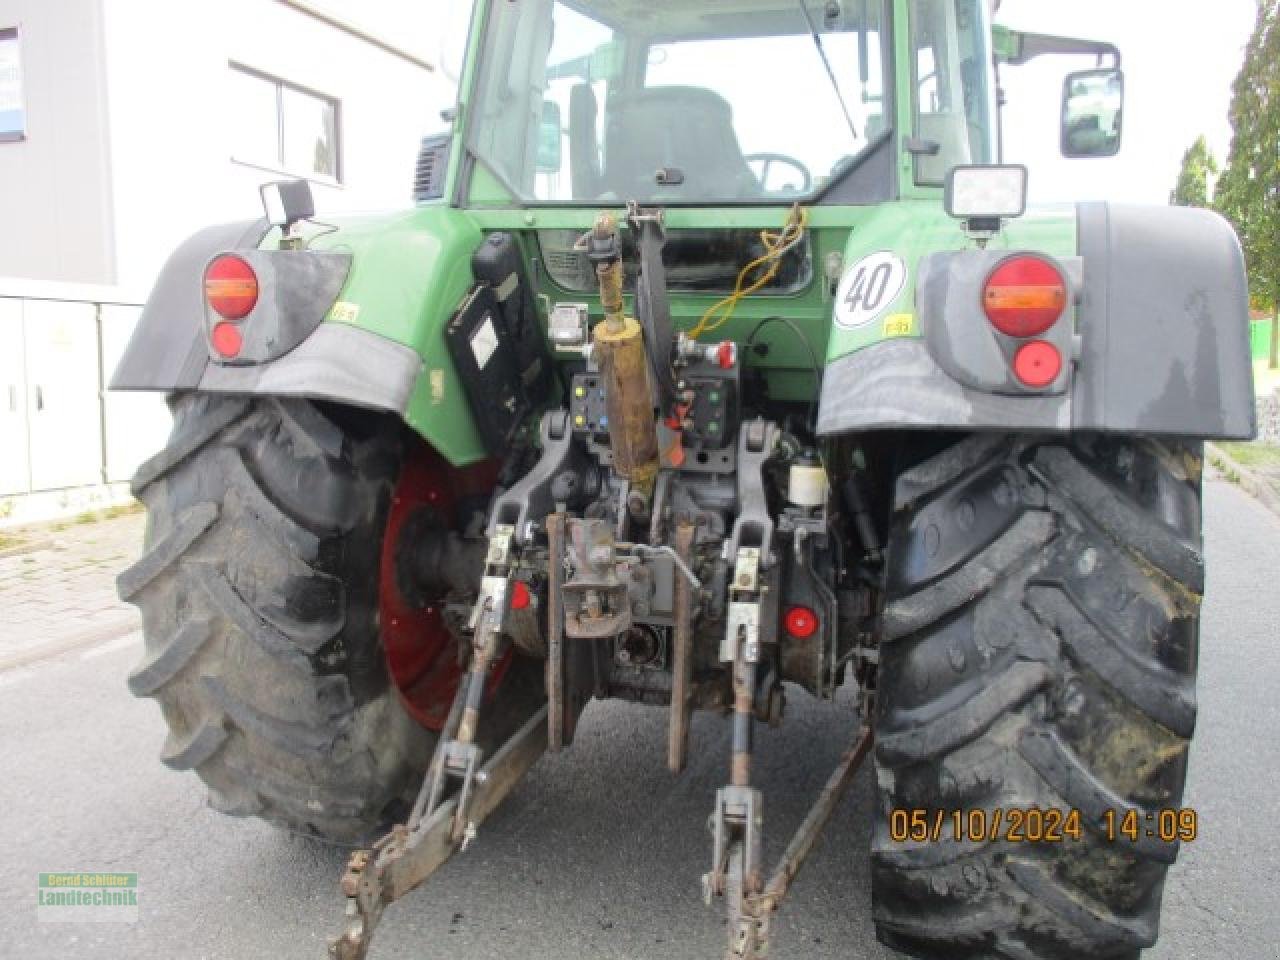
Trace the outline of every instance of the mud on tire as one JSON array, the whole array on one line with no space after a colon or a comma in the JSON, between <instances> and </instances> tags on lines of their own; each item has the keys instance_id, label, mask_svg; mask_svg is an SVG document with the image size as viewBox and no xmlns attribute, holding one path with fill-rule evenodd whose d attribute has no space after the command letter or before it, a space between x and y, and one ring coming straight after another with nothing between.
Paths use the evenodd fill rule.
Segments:
<instances>
[{"instance_id":1,"label":"mud on tire","mask_svg":"<svg viewBox=\"0 0 1280 960\"><path fill-rule=\"evenodd\" d=\"M1108 843L1098 828L1105 810L1144 814L1180 804L1196 711L1194 685L1203 576L1200 531L1201 445L1130 438L1083 437L1072 441L975 435L903 472L897 483L887 562L887 588L877 710L878 811L872 840L874 913L880 940L913 956L1045 960L1133 958L1155 941L1164 877L1178 847L1150 837ZM1081 811L1082 838L1051 843L957 842L945 831L940 842L895 842L889 832L891 810L984 811L1033 808Z\"/></svg>"},{"instance_id":2,"label":"mud on tire","mask_svg":"<svg viewBox=\"0 0 1280 960\"><path fill-rule=\"evenodd\" d=\"M295 830L345 842L365 841L409 803L432 753L433 734L413 723L389 685L377 625L378 560L388 498L397 474L402 439L393 423L354 417L344 427L306 400L186 394L170 400L176 421L167 447L139 469L132 487L149 511L144 553L118 580L119 595L140 607L147 651L127 682L134 695L156 698L170 730L160 757L171 769L196 771L208 786L211 806L230 815L256 815Z\"/></svg>"}]
</instances>

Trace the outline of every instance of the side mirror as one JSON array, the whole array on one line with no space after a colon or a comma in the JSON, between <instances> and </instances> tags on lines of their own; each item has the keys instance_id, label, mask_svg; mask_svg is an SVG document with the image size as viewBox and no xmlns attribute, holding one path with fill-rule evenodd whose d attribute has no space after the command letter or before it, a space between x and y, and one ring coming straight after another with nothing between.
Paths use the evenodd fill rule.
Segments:
<instances>
[{"instance_id":1,"label":"side mirror","mask_svg":"<svg viewBox=\"0 0 1280 960\"><path fill-rule=\"evenodd\" d=\"M553 101L543 101L536 157L536 171L543 173L560 173L562 166L562 128L561 111L559 105Z\"/></svg>"},{"instance_id":2,"label":"side mirror","mask_svg":"<svg viewBox=\"0 0 1280 960\"><path fill-rule=\"evenodd\" d=\"M1102 158L1115 156L1120 149L1123 117L1124 82L1122 71L1116 67L1070 73L1065 79L1063 90L1061 138L1061 152L1066 158Z\"/></svg>"},{"instance_id":3,"label":"side mirror","mask_svg":"<svg viewBox=\"0 0 1280 960\"><path fill-rule=\"evenodd\" d=\"M315 213L314 200L307 180L294 181L279 181L262 184L260 190L266 218L270 224L286 230L299 221L312 218Z\"/></svg>"}]
</instances>

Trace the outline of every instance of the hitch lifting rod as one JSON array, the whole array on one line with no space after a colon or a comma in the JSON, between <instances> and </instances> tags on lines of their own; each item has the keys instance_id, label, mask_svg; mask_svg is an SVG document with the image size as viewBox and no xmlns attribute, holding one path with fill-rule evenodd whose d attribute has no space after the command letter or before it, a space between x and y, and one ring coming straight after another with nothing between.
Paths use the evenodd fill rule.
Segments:
<instances>
[{"instance_id":1,"label":"hitch lifting rod","mask_svg":"<svg viewBox=\"0 0 1280 960\"><path fill-rule=\"evenodd\" d=\"M751 900L759 918L777 909L803 864L869 751L874 739L871 727L862 726L858 731L855 739L843 755L822 791L790 842L763 892Z\"/></svg>"}]
</instances>

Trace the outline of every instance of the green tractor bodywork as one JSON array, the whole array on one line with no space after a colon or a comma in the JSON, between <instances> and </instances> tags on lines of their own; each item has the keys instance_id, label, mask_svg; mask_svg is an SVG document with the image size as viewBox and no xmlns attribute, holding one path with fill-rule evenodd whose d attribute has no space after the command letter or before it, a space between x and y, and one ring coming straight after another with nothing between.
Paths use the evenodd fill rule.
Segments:
<instances>
[{"instance_id":1,"label":"green tractor bodywork","mask_svg":"<svg viewBox=\"0 0 1280 960\"><path fill-rule=\"evenodd\" d=\"M416 212L354 223L317 241L317 249L349 249L355 255L353 272L341 300L358 308L354 318L348 307L329 314L329 321L347 322L410 347L422 356L424 369L404 419L457 466L487 455L441 338L441 327L475 281L463 268L485 231L509 231L525 235L526 252L537 255L528 236L538 229L567 229L582 233L590 228L598 208L589 205L524 207L483 165L469 168L465 161L471 113L467 101L476 84L488 5L476 3L442 198L422 204ZM897 158L898 201L854 206L824 206L811 210L810 238L814 276L805 289L784 296L745 301L719 335L740 342L761 319L784 312L799 323L827 363L890 337L922 337L914 312L913 264L925 253L959 247L964 239L956 222L943 211L941 185L920 186L914 181L914 157L903 149ZM822 266L832 254L848 265L877 250L894 250L907 262L909 274L896 300L879 311L879 321L855 332L832 326L834 288L824 278ZM1071 256L1076 250L1074 211L1066 208L1029 214L1013 222L994 239L997 246ZM668 229L778 229L785 214L785 203L766 206L703 206L670 208L665 215ZM785 340L756 362L768 372L774 396L801 399L817 388L803 347ZM698 295L673 295L672 314L680 328L689 330L724 291ZM567 299L587 301L598 316L599 296L562 290L549 280L538 291L552 302ZM898 72L895 89L909 90L907 31L896 31ZM911 97L896 97L894 126L905 131L913 128ZM892 15L899 23L907 20L909 3L897 0ZM1010 33L1000 35L1011 46Z\"/></svg>"},{"instance_id":2,"label":"green tractor bodywork","mask_svg":"<svg viewBox=\"0 0 1280 960\"><path fill-rule=\"evenodd\" d=\"M484 134L498 57L509 57L522 36L517 20L519 7L476 3L457 109L434 198L405 213L334 220L337 230L318 230L310 249L348 252L352 265L338 300L322 313L325 323L344 324L408 348L420 359L409 395L396 412L454 465L473 463L487 454L441 333L474 283L468 259L487 234L507 231L516 237L532 277L539 313L566 299L599 307L595 290L565 290L546 268L541 231L584 233L602 208L623 216L628 199L664 207L666 231L778 230L795 202L809 212L807 281L745 298L716 336L741 342L763 318L784 314L802 329L807 343L774 333L766 356L754 351L744 362L765 375L771 397L788 400L808 399L816 388L810 348L826 368L889 339L921 340L933 318L919 316L916 285L922 259L937 252L975 250L976 245L943 209L943 174L951 163L993 163L998 124L991 62L1017 64L1046 53L1117 55L1111 45L1018 33L989 25L982 1L894 0L884 3L835 4L825 27L850 29L862 44L861 84L844 83L844 110L859 88L867 111L859 138L843 133L854 153L851 166L875 171L856 202L840 202L830 184L816 181L808 196L793 190L761 191L757 199L703 202L682 196L680 186L657 188L651 196L596 195L567 202L539 197L566 191L540 187L547 151L546 108L537 92L508 111L534 117L518 126L534 144L524 152L523 190L495 166L510 163ZM1156 354L1117 361L1176 366L1199 410L1180 409L1151 425L1164 433L1166 420L1199 435L1242 436L1253 430L1240 312L1239 254L1225 225L1202 213L1176 222L1174 248L1198 231L1214 248L1193 277L1147 302L1147 316L1123 321L1137 342L1153 346ZM190 241L161 275L136 339L113 384L121 389L246 389L243 377L203 378L189 356L186 366L155 364L156 343L197 333L173 324L173 313L193 311L191 269L226 246L227 233L213 231ZM636 60L659 62L659 26L603 42L590 56L544 67L544 85L573 78L576 87L614 96L645 77ZM1066 261L1083 254L1079 210L1064 206L1026 212L980 242L987 250L1032 251ZM838 322L838 284L862 259L879 251L892 252L902 265L896 295L855 326ZM1194 322L1160 316L1195 294L1198 278L1226 274L1227 281L1208 310L1220 328L1212 356L1176 335ZM671 291L671 313L677 328L687 330L733 287L732 273L707 292ZM1055 420L1057 427L1120 429L1123 420L1101 414L1122 400L1104 395L1089 402L1093 415ZM1001 403L1012 415L938 425L997 430L1018 422L1019 397ZM1085 340L1106 322L1086 315L1089 289L1076 289L1076 330ZM1102 256L1123 241L1106 232L1115 216L1103 209L1097 245ZM816 4L807 19L787 18L787 29L824 28ZM355 392L327 397L373 407L388 405ZM1137 227L1165 236L1170 224L1147 218ZM572 4L555 4L556 16L583 17ZM275 230L257 240L265 251L279 244ZM352 343L345 339L331 362L341 366ZM681 28L696 34L696 16L682 14ZM895 424L876 421L844 428L891 429ZM788 47L785 53L820 60L811 49ZM549 116L569 142L560 107ZM829 103L821 123L844 123ZM1156 272L1178 269L1155 253ZM841 172L839 157L828 179L849 181ZM554 159L567 171L570 158L553 149ZM318 305L308 303L309 323L315 324ZM1112 299L1112 290L1097 291L1098 301ZM1086 280L1101 269L1085 264ZM827 65L839 55L823 48ZM881 78L867 66L878 58ZM617 16L637 15L624 4Z\"/></svg>"},{"instance_id":3,"label":"green tractor bodywork","mask_svg":"<svg viewBox=\"0 0 1280 960\"><path fill-rule=\"evenodd\" d=\"M717 793L705 897L727 900L730 959L764 958L770 917L872 742L880 796L872 833L872 890L878 937L919 957L1132 960L1155 940L1163 879L1179 839L1104 837L1104 820L1147 822L1180 804L1195 710L1202 441L1255 433L1244 262L1232 228L1209 211L1099 203L1025 210L1026 169L1001 165L997 71L1052 53L1098 57L1063 85L1061 150L1068 156L1111 156L1120 146L1123 80L1113 46L993 27L990 0L476 0L451 132L424 141L411 210L314 222L306 189L266 186L268 220L209 228L186 241L164 266L111 386L169 392L176 423L168 446L140 468L133 487L150 512L146 553L118 582L143 611L148 650L129 687L160 700L171 729L164 762L200 773L217 808L348 841L403 823L347 867L348 927L329 949L334 960L362 960L381 912L457 852L542 750L567 747L586 702L607 696L669 707L668 768L684 771L693 708L733 713L730 784ZM760 790L751 784L752 723L782 720L784 682L826 700L850 683L863 727L765 886ZM964 824L1007 807L1061 814L1073 842L1005 844L996 836L917 837L918 823Z\"/></svg>"},{"instance_id":4,"label":"green tractor bodywork","mask_svg":"<svg viewBox=\"0 0 1280 960\"><path fill-rule=\"evenodd\" d=\"M585 233L596 215L590 209L459 210L440 200L403 214L344 223L340 231L317 240L314 249L348 250L354 255L351 275L327 322L347 323L415 349L424 366L405 414L405 421L454 464L463 465L487 456L441 335L442 326L475 282L466 265L487 230L570 229ZM956 246L961 237L956 222L942 211L939 190L930 189L928 195L892 204L814 211L810 220L813 260L820 266L832 252L848 264L878 250L896 250L911 264L927 253ZM718 336L740 342L762 318L782 313L797 319L827 363L890 337L922 337L914 312L914 286L910 276L896 300L884 309L881 321L859 331L847 331L831 326L834 293L818 277L799 293L744 302ZM1008 226L995 240L1001 247L1038 250L1065 258L1075 253L1074 211L1031 213ZM668 227L777 229L786 208L720 208L672 209L667 216ZM794 400L808 397L816 387L804 348L784 340L758 363L770 372L772 394ZM722 294L673 296L672 313L681 329L689 329ZM550 282L540 292L554 300L583 300L599 315L599 295L558 290Z\"/></svg>"}]
</instances>

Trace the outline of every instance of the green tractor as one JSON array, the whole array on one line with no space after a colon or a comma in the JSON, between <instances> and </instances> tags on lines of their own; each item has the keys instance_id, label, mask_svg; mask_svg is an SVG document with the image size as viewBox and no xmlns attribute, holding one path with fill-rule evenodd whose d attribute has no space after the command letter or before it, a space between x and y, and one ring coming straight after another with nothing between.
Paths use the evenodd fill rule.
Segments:
<instances>
[{"instance_id":1,"label":"green tractor","mask_svg":"<svg viewBox=\"0 0 1280 960\"><path fill-rule=\"evenodd\" d=\"M761 958L770 945L770 918L862 758L872 756L878 792L871 841L874 916L881 941L915 957L1045 960L1133 958L1156 940L1164 875L1196 824L1181 802L1193 725L1200 602L1202 441L1254 434L1246 281L1237 237L1207 211L1103 204L1025 211L1026 169L999 163L999 71L1040 55L1087 54L1096 68L1065 79L1062 151L1096 157L1119 149L1123 86L1113 46L996 28L988 0L477 0L451 132L423 141L412 210L319 223L305 183L267 185L263 220L207 229L184 243L162 271L113 386L167 392L175 420L170 442L133 480L149 512L145 551L118 583L143 614L147 652L128 684L159 703L169 730L162 762L202 777L215 809L358 847L342 880L348 921L329 949L337 960L365 957L381 912L455 854L543 751L567 749L589 701L617 697L666 710L671 774L686 768L692 710L719 711L732 727L724 787L708 798L711 848L687 879L725 907L729 958ZM754 728L785 722L788 697L831 699L842 686L852 740L779 864L762 862L766 804L752 774Z\"/></svg>"}]
</instances>

